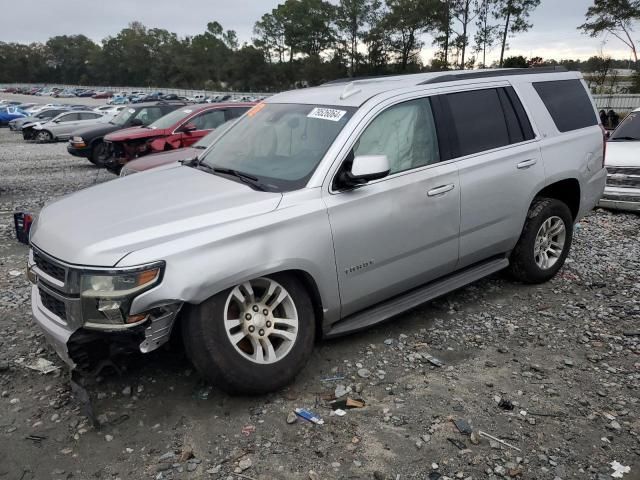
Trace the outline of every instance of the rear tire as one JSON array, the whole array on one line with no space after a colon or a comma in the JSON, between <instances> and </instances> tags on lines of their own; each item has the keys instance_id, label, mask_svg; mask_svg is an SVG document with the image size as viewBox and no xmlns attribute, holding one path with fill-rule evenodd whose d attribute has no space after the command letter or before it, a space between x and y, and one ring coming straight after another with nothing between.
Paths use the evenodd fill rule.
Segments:
<instances>
[{"instance_id":1,"label":"rear tire","mask_svg":"<svg viewBox=\"0 0 640 480\"><path fill-rule=\"evenodd\" d=\"M198 371L215 386L233 394L262 394L276 390L291 382L310 358L315 340L315 322L313 306L307 291L292 274L276 274L271 276L258 278L224 291L189 309L182 323L186 353Z\"/></svg>"},{"instance_id":2,"label":"rear tire","mask_svg":"<svg viewBox=\"0 0 640 480\"><path fill-rule=\"evenodd\" d=\"M556 199L548 198L536 198L530 207L521 236L510 256L510 274L521 282L530 284L543 283L553 278L562 267L570 250L573 233L573 218L571 212L566 204Z\"/></svg>"}]
</instances>

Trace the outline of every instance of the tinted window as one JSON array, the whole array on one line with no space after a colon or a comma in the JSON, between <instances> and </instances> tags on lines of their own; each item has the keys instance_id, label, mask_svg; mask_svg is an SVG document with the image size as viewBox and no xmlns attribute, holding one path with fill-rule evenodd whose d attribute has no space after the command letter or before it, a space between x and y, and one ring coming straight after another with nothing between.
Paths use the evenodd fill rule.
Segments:
<instances>
[{"instance_id":1,"label":"tinted window","mask_svg":"<svg viewBox=\"0 0 640 480\"><path fill-rule=\"evenodd\" d=\"M79 120L79 114L77 113L70 113L57 118L61 122L67 122Z\"/></svg>"},{"instance_id":2,"label":"tinted window","mask_svg":"<svg viewBox=\"0 0 640 480\"><path fill-rule=\"evenodd\" d=\"M560 80L562 81L539 82L532 83L549 112L556 126L560 132L565 132L591 126L597 125L598 121L590 99L581 81L577 80Z\"/></svg>"},{"instance_id":3,"label":"tinted window","mask_svg":"<svg viewBox=\"0 0 640 480\"><path fill-rule=\"evenodd\" d=\"M144 107L136 114L135 118L141 121L143 125L147 125L155 121L160 118L164 115L160 108L156 107Z\"/></svg>"},{"instance_id":4,"label":"tinted window","mask_svg":"<svg viewBox=\"0 0 640 480\"><path fill-rule=\"evenodd\" d=\"M101 115L96 113L80 113L80 120L86 120L95 119L99 117L101 117Z\"/></svg>"},{"instance_id":5,"label":"tinted window","mask_svg":"<svg viewBox=\"0 0 640 480\"><path fill-rule=\"evenodd\" d=\"M225 110L212 110L203 113L191 119L189 122L195 125L197 130L202 130L215 129L226 121L225 118Z\"/></svg>"},{"instance_id":6,"label":"tinted window","mask_svg":"<svg viewBox=\"0 0 640 480\"><path fill-rule=\"evenodd\" d=\"M238 118L244 114L251 107L231 107L227 109L226 114L227 120Z\"/></svg>"},{"instance_id":7,"label":"tinted window","mask_svg":"<svg viewBox=\"0 0 640 480\"><path fill-rule=\"evenodd\" d=\"M508 145L511 143L505 115L497 89L487 89L449 94L444 96L448 104L452 119L454 132L457 139L458 150L455 156L464 156Z\"/></svg>"},{"instance_id":8,"label":"tinted window","mask_svg":"<svg viewBox=\"0 0 640 480\"><path fill-rule=\"evenodd\" d=\"M627 116L614 132L609 141L640 141L640 112L632 112Z\"/></svg>"},{"instance_id":9,"label":"tinted window","mask_svg":"<svg viewBox=\"0 0 640 480\"><path fill-rule=\"evenodd\" d=\"M358 140L354 148L354 155L386 155L389 161L391 169L391 174L439 162L439 152L435 126L430 104L427 99L418 99L392 106L377 116L367 127Z\"/></svg>"}]
</instances>

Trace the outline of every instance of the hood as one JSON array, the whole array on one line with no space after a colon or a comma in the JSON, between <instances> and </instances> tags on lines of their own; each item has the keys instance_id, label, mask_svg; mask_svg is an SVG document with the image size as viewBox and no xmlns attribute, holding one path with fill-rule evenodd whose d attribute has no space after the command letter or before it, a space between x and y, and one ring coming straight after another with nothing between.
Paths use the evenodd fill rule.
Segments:
<instances>
[{"instance_id":1,"label":"hood","mask_svg":"<svg viewBox=\"0 0 640 480\"><path fill-rule=\"evenodd\" d=\"M163 129L152 129L144 127L129 127L110 134L105 137L105 140L109 141L116 142L155 137L160 136L164 136L167 132Z\"/></svg>"},{"instance_id":2,"label":"hood","mask_svg":"<svg viewBox=\"0 0 640 480\"><path fill-rule=\"evenodd\" d=\"M638 167L640 167L640 141L609 141L607 143L605 159L605 166Z\"/></svg>"},{"instance_id":3,"label":"hood","mask_svg":"<svg viewBox=\"0 0 640 480\"><path fill-rule=\"evenodd\" d=\"M101 122L100 124L93 126L87 127L83 127L79 129L74 131L74 136L79 136L85 138L92 139L97 137L104 136L115 131L122 129L121 126L112 124L107 122Z\"/></svg>"},{"instance_id":4,"label":"hood","mask_svg":"<svg viewBox=\"0 0 640 480\"><path fill-rule=\"evenodd\" d=\"M166 151L144 156L129 162L126 164L125 168L139 172L143 171L163 165L177 162L181 160L187 160L192 159L204 150L189 147L179 149Z\"/></svg>"},{"instance_id":5,"label":"hood","mask_svg":"<svg viewBox=\"0 0 640 480\"><path fill-rule=\"evenodd\" d=\"M79 265L111 267L129 253L183 236L272 211L280 202L282 194L257 191L244 184L185 166L179 166L120 178L74 193L46 206L41 212L31 233L31 242L47 253L66 262Z\"/></svg>"}]
</instances>

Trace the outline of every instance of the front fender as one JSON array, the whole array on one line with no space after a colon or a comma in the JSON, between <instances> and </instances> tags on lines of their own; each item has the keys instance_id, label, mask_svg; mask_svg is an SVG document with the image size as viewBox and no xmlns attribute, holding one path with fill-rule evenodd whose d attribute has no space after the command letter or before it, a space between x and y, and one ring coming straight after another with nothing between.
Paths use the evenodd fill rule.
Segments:
<instances>
[{"instance_id":1,"label":"front fender","mask_svg":"<svg viewBox=\"0 0 640 480\"><path fill-rule=\"evenodd\" d=\"M322 306L324 327L338 320L340 312L340 301L331 230L325 205L320 196L320 188L288 193L277 209L269 213L232 221L161 244L131 253L119 262L118 266L127 266L145 263L152 258L167 262L162 284L137 298L132 305L132 313L141 312L150 306L170 299L197 304L226 289L250 279L283 271L296 270L304 272L312 278L316 285Z\"/></svg>"}]
</instances>

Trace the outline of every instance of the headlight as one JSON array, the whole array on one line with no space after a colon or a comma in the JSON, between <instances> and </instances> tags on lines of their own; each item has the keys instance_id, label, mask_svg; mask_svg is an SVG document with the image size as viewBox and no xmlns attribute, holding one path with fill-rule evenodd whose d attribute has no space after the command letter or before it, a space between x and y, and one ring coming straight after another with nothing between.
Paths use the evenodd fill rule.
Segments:
<instances>
[{"instance_id":1,"label":"headlight","mask_svg":"<svg viewBox=\"0 0 640 480\"><path fill-rule=\"evenodd\" d=\"M138 323L145 320L146 316L136 315L130 316L129 312L132 301L138 295L160 283L164 263L157 263L146 267L129 271L110 273L86 273L82 275L81 284L82 316L89 327L98 327L102 324L123 326Z\"/></svg>"},{"instance_id":2,"label":"headlight","mask_svg":"<svg viewBox=\"0 0 640 480\"><path fill-rule=\"evenodd\" d=\"M83 138L79 136L75 136L71 138L71 143L75 145L76 146L85 146L85 143Z\"/></svg>"}]
</instances>

